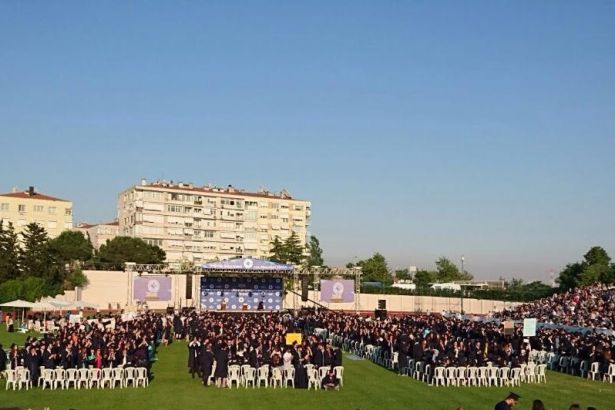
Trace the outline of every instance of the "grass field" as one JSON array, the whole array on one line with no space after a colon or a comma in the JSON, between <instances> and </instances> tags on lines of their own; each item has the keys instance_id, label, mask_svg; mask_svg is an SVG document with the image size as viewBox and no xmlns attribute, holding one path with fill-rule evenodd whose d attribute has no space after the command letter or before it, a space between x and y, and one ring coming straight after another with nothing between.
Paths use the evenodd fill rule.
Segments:
<instances>
[{"instance_id":1,"label":"grass field","mask_svg":"<svg viewBox=\"0 0 615 410\"><path fill-rule=\"evenodd\" d=\"M186 363L187 349L185 343L175 343L168 347L160 347L157 361L153 368L155 378L148 388L103 390L55 390L5 391L4 381L0 381L0 407L17 406L23 408L41 409L46 406L52 409L195 409L199 408L218 409L430 409L454 410L461 404L466 409L493 409L495 403L503 398L510 389L493 387L483 388L432 387L405 377L400 377L368 361L356 361L345 359L344 389L337 391L323 391L283 389L227 389L205 388L196 380L192 380L187 372ZM579 402L584 410L590 404L600 410L615 409L615 385L589 381L548 371L546 384L525 384L513 390L522 396L518 409L531 409L531 400L539 398L545 403L548 409L567 409L572 402ZM13 341L23 343L25 335L7 334L3 328L0 332L0 342L6 347Z\"/></svg>"}]
</instances>

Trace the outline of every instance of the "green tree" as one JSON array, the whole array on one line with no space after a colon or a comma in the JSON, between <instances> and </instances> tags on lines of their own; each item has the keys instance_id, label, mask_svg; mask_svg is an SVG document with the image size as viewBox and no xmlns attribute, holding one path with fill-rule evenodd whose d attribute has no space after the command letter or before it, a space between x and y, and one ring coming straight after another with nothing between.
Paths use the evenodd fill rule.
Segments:
<instances>
[{"instance_id":1,"label":"green tree","mask_svg":"<svg viewBox=\"0 0 615 410\"><path fill-rule=\"evenodd\" d=\"M307 259L307 266L324 266L324 261L322 256L323 252L322 248L320 246L319 240L314 236L310 236L310 239L307 248L309 255Z\"/></svg>"},{"instance_id":2,"label":"green tree","mask_svg":"<svg viewBox=\"0 0 615 410\"><path fill-rule=\"evenodd\" d=\"M405 280L406 280L412 279L410 272L408 268L403 268L405 269L399 269L394 271L394 275L396 279Z\"/></svg>"},{"instance_id":3,"label":"green tree","mask_svg":"<svg viewBox=\"0 0 615 410\"><path fill-rule=\"evenodd\" d=\"M270 260L280 263L287 263L288 257L284 244L277 235L270 243L271 246L270 251Z\"/></svg>"},{"instance_id":4,"label":"green tree","mask_svg":"<svg viewBox=\"0 0 615 410\"><path fill-rule=\"evenodd\" d=\"M417 287L418 288L426 288L434 281L434 277L435 277L437 273L436 272L432 272L425 270L417 270L417 271L414 276L414 283Z\"/></svg>"},{"instance_id":5,"label":"green tree","mask_svg":"<svg viewBox=\"0 0 615 410\"><path fill-rule=\"evenodd\" d=\"M0 282L18 278L20 273L19 270L19 251L18 238L13 226L12 223L8 222L5 227L4 221L0 220Z\"/></svg>"},{"instance_id":6,"label":"green tree","mask_svg":"<svg viewBox=\"0 0 615 410\"><path fill-rule=\"evenodd\" d=\"M461 272L455 264L445 257L440 257L436 262L437 271L437 275L435 279L439 282L463 281L467 280L471 280L473 276L467 272Z\"/></svg>"},{"instance_id":7,"label":"green tree","mask_svg":"<svg viewBox=\"0 0 615 410\"><path fill-rule=\"evenodd\" d=\"M608 266L611 260L611 259L607 253L602 247L598 246L594 246L584 255L585 263L588 265L604 265Z\"/></svg>"},{"instance_id":8,"label":"green tree","mask_svg":"<svg viewBox=\"0 0 615 410\"><path fill-rule=\"evenodd\" d=\"M305 258L304 249L299 238L295 232L291 232L293 233L284 241L284 247L286 252L287 258L287 262L297 265L301 264Z\"/></svg>"},{"instance_id":9,"label":"green tree","mask_svg":"<svg viewBox=\"0 0 615 410\"><path fill-rule=\"evenodd\" d=\"M64 289L73 289L76 287L82 287L86 286L89 282L87 278L83 272L80 267L77 267L72 270L69 273L66 277L64 285Z\"/></svg>"},{"instance_id":10,"label":"green tree","mask_svg":"<svg viewBox=\"0 0 615 410\"><path fill-rule=\"evenodd\" d=\"M51 250L55 255L58 261L63 264L72 264L77 261L84 262L92 258L93 252L93 248L91 243L82 233L75 231L64 231L57 237L49 241L49 246Z\"/></svg>"},{"instance_id":11,"label":"green tree","mask_svg":"<svg viewBox=\"0 0 615 410\"><path fill-rule=\"evenodd\" d=\"M118 236L104 243L100 248L97 256L100 262L115 265L119 268L123 266L125 262L132 262L144 264L159 264L165 261L166 255L159 247L150 245L141 239L132 237Z\"/></svg>"},{"instance_id":12,"label":"green tree","mask_svg":"<svg viewBox=\"0 0 615 410\"><path fill-rule=\"evenodd\" d=\"M567 290L579 286L580 282L580 277L585 266L581 263L575 262L577 263L568 264L560 273L556 281L559 283L559 287L563 290Z\"/></svg>"},{"instance_id":13,"label":"green tree","mask_svg":"<svg viewBox=\"0 0 615 410\"><path fill-rule=\"evenodd\" d=\"M36 223L29 223L26 227L22 234L23 238L23 244L19 255L19 259L22 275L25 277L38 277L52 279L52 277L57 270L56 262L52 257L49 248L47 232L41 226Z\"/></svg>"},{"instance_id":14,"label":"green tree","mask_svg":"<svg viewBox=\"0 0 615 410\"><path fill-rule=\"evenodd\" d=\"M362 267L362 281L376 281L385 283L389 283L392 281L391 278L385 257L377 251L371 258L357 262L356 265Z\"/></svg>"}]
</instances>

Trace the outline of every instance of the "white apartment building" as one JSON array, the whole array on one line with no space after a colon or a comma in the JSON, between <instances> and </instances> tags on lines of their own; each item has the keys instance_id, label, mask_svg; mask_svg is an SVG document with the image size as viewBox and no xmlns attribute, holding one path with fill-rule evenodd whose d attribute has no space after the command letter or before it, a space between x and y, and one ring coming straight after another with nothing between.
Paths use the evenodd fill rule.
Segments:
<instances>
[{"instance_id":1,"label":"white apartment building","mask_svg":"<svg viewBox=\"0 0 615 410\"><path fill-rule=\"evenodd\" d=\"M94 248L98 250L100 246L104 244L109 240L115 238L118 234L119 225L117 221L95 224L81 223L73 230L81 232L84 236L89 238Z\"/></svg>"},{"instance_id":2,"label":"white apartment building","mask_svg":"<svg viewBox=\"0 0 615 410\"><path fill-rule=\"evenodd\" d=\"M12 223L16 233L21 234L28 224L35 222L45 229L50 238L56 238L62 231L72 229L72 202L41 193L37 191L31 186L27 191L20 191L15 188L9 193L0 194L0 218L5 224Z\"/></svg>"},{"instance_id":3,"label":"white apartment building","mask_svg":"<svg viewBox=\"0 0 615 410\"><path fill-rule=\"evenodd\" d=\"M140 237L150 244L160 246L166 253L167 261L171 263L190 262L197 264L209 261L228 259L242 256L269 257L270 243L276 236L283 240L295 232L302 244L306 245L311 208L310 201L294 199L287 192L273 193L263 190L259 192L246 192L230 186L223 188L210 186L198 187L188 183L177 183L162 181L150 183L142 179L141 184L133 186L120 193L118 200L118 235Z\"/></svg>"}]
</instances>

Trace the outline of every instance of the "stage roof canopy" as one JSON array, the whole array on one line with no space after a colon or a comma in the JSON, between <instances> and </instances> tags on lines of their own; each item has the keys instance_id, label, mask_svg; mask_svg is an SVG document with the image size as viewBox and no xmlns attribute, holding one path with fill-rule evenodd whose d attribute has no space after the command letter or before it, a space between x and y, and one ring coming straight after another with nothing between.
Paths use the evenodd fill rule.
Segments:
<instances>
[{"instance_id":1,"label":"stage roof canopy","mask_svg":"<svg viewBox=\"0 0 615 410\"><path fill-rule=\"evenodd\" d=\"M267 260L248 258L238 258L234 259L207 263L201 265L202 270L206 272L239 272L248 273L252 272L257 273L292 273L294 268L293 265L279 263Z\"/></svg>"}]
</instances>

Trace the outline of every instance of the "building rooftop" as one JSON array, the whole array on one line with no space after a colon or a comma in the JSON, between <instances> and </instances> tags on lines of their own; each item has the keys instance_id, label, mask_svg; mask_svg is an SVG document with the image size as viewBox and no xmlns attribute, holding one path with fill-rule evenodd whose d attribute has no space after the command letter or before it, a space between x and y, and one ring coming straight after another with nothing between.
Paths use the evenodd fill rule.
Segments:
<instances>
[{"instance_id":1,"label":"building rooftop","mask_svg":"<svg viewBox=\"0 0 615 410\"><path fill-rule=\"evenodd\" d=\"M18 191L14 189L14 191L9 193L0 194L1 197L7 197L25 199L34 199L55 201L70 202L70 201L51 196L35 191L33 187L31 187L26 191Z\"/></svg>"},{"instance_id":2,"label":"building rooftop","mask_svg":"<svg viewBox=\"0 0 615 410\"><path fill-rule=\"evenodd\" d=\"M119 222L117 221L111 221L113 222L103 223L93 224L85 223L81 223L77 225L77 228L86 229L101 225L112 226L119 226Z\"/></svg>"},{"instance_id":3,"label":"building rooftop","mask_svg":"<svg viewBox=\"0 0 615 410\"><path fill-rule=\"evenodd\" d=\"M225 188L211 185L200 187L195 186L191 183L176 182L170 181L159 181L148 183L143 180L137 187L144 187L159 188L167 190L189 191L197 193L217 193L227 195L245 196L266 198L283 199L300 201L304 201L304 200L293 198L289 192L285 190L277 193L275 192L271 192L265 189L261 189L257 192L249 192L229 185Z\"/></svg>"}]
</instances>

